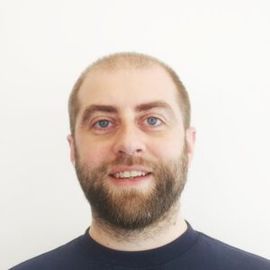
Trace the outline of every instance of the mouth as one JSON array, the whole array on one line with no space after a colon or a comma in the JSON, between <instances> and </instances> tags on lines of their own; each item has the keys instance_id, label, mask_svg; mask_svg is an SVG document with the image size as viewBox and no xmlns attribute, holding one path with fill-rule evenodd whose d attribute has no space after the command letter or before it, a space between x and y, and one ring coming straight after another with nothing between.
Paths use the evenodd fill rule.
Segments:
<instances>
[{"instance_id":1,"label":"mouth","mask_svg":"<svg viewBox=\"0 0 270 270\"><path fill-rule=\"evenodd\" d=\"M119 170L115 170L111 173L109 175L111 179L115 184L120 185L133 185L149 180L152 173L143 169L118 169Z\"/></svg>"},{"instance_id":2,"label":"mouth","mask_svg":"<svg viewBox=\"0 0 270 270\"><path fill-rule=\"evenodd\" d=\"M111 174L108 174L112 177L116 179L128 180L137 178L144 177L151 174L150 172L141 171L137 170L124 170L126 171L122 171Z\"/></svg>"}]
</instances>

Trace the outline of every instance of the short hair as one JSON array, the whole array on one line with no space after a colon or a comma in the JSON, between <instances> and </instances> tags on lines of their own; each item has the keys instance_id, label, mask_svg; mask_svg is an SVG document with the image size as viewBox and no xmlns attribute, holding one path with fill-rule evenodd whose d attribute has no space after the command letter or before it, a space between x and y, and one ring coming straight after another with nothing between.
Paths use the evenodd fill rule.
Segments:
<instances>
[{"instance_id":1,"label":"short hair","mask_svg":"<svg viewBox=\"0 0 270 270\"><path fill-rule=\"evenodd\" d=\"M75 133L75 128L76 120L80 107L78 97L78 93L85 79L90 72L94 70L106 70L110 71L128 68L140 69L154 66L158 66L164 69L175 84L179 97L180 108L183 116L183 120L185 129L187 129L190 125L190 114L191 109L190 103L189 96L183 84L174 70L166 64L158 59L149 55L139 53L131 52L119 52L121 53L116 53L105 56L99 59L86 68L79 77L73 87L69 97L68 107L70 127L71 134L74 135Z\"/></svg>"}]
</instances>

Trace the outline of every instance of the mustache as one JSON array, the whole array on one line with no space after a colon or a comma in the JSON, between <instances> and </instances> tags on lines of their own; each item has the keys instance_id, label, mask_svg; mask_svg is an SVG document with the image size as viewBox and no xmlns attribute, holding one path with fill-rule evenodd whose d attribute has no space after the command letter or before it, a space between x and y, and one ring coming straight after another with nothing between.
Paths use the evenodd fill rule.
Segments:
<instances>
[{"instance_id":1,"label":"mustache","mask_svg":"<svg viewBox=\"0 0 270 270\"><path fill-rule=\"evenodd\" d=\"M115 159L114 160L109 162L105 162L98 167L92 170L91 174L94 175L99 174L103 176L104 177L109 174L112 168L112 167L117 166L136 166L136 165L145 167L150 168L153 174L157 169L158 168L162 167L162 165L146 159L141 157L131 156L126 155L124 156L120 156Z\"/></svg>"},{"instance_id":2,"label":"mustache","mask_svg":"<svg viewBox=\"0 0 270 270\"><path fill-rule=\"evenodd\" d=\"M151 166L151 168L154 164L154 163L144 158L136 156L124 155L120 155L122 156L119 156L114 160L111 162L107 164L113 166L120 165L124 165L129 166L136 165L147 166Z\"/></svg>"}]
</instances>

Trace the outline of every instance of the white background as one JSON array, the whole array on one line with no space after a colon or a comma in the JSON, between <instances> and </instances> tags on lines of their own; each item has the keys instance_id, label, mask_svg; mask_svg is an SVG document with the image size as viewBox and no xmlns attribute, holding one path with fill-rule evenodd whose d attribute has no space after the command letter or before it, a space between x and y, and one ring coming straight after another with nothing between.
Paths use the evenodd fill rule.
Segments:
<instances>
[{"instance_id":1,"label":"white background","mask_svg":"<svg viewBox=\"0 0 270 270\"><path fill-rule=\"evenodd\" d=\"M0 0L0 118L1 124L0 217L0 269L5 269L21 261L60 245L83 233L91 221L89 207L81 191L69 160L69 151L66 137L68 131L67 99L74 82L85 67L99 56L118 51L135 51L151 54L168 63L177 71L190 93L193 110L192 123L198 130L196 154L183 199L183 209L185 217L194 228L237 247L270 258L270 224L269 198L270 178L269 164L270 142L269 104L270 100L270 5L268 0L245 0L127 1L76 0L72 1Z\"/></svg>"}]
</instances>

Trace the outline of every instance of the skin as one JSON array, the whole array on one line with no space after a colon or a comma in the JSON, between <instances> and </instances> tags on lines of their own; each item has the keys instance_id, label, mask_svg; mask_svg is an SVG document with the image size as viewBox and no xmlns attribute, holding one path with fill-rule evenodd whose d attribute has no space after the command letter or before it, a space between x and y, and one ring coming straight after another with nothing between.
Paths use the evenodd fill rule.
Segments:
<instances>
[{"instance_id":1,"label":"skin","mask_svg":"<svg viewBox=\"0 0 270 270\"><path fill-rule=\"evenodd\" d=\"M177 160L181 154L186 143L188 162L191 162L194 150L195 138L195 130L191 127L185 130L182 115L177 98L177 91L173 82L164 70L158 66L137 69L95 70L90 72L83 83L78 94L80 108L76 122L74 135L69 135L68 140L70 147L70 156L72 163L76 164L75 148L80 157L80 161L87 165L89 169L94 169L104 162L111 162L121 155L131 155L135 157L141 157L156 163ZM92 238L99 243L112 249L128 251L152 249L162 246L176 239L186 230L187 226L181 214L179 200L166 215L166 219L147 227L143 230L130 233L124 237L120 237L124 232L115 228L110 228L92 215L92 223L89 232ZM155 179L150 176L145 180L127 185L120 182L108 181L109 188L114 192L120 192L124 190L133 189L145 193L149 192L154 184ZM112 111L108 112L99 106L104 105ZM149 124L149 118L154 117L154 123ZM106 122L97 122L102 120L107 120ZM106 128L101 127L105 123Z\"/></svg>"}]
</instances>

